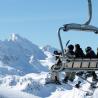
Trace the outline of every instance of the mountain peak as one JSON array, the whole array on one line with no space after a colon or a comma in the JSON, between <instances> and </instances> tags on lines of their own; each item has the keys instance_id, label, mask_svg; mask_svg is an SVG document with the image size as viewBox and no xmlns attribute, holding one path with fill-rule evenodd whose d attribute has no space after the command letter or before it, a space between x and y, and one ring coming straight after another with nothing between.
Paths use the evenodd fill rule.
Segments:
<instances>
[{"instance_id":1,"label":"mountain peak","mask_svg":"<svg viewBox=\"0 0 98 98\"><path fill-rule=\"evenodd\" d=\"M9 39L11 41L16 41L16 40L21 38L18 34L12 33Z\"/></svg>"},{"instance_id":2,"label":"mountain peak","mask_svg":"<svg viewBox=\"0 0 98 98\"><path fill-rule=\"evenodd\" d=\"M42 48L43 51L47 51L53 53L55 50L59 50L56 48L51 46L51 45L47 45Z\"/></svg>"}]
</instances>

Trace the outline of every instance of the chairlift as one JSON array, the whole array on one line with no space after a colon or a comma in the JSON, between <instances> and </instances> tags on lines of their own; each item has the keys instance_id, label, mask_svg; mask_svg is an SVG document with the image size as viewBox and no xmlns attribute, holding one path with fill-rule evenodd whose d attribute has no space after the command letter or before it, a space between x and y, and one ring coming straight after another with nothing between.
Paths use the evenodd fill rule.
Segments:
<instances>
[{"instance_id":1,"label":"chairlift","mask_svg":"<svg viewBox=\"0 0 98 98\"><path fill-rule=\"evenodd\" d=\"M62 71L69 72L73 71L72 72L76 71L74 72L79 71L94 71L98 70L98 58L68 58L64 52L62 41L61 36L61 30L65 32L67 32L71 30L80 31L88 32L92 32L96 34L98 34L98 28L94 26L90 25L90 24L92 17L92 4L91 0L88 0L88 12L89 16L87 21L83 24L79 24L75 23L65 24L61 27L59 28L58 32L58 36L61 49L62 53L62 56L60 57L62 62L63 63L59 66L53 65L51 68L52 71L58 72Z\"/></svg>"}]
</instances>

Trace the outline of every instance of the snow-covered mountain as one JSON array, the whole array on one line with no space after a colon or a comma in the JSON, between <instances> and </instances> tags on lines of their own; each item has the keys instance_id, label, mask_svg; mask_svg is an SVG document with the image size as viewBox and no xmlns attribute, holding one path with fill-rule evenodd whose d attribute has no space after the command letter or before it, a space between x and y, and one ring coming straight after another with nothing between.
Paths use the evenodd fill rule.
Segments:
<instances>
[{"instance_id":1,"label":"snow-covered mountain","mask_svg":"<svg viewBox=\"0 0 98 98\"><path fill-rule=\"evenodd\" d=\"M49 84L45 84L46 79L50 77L51 74L48 73L50 73L48 69L52 66L55 62L53 55L53 51L58 49L56 49L48 45L43 47L44 48L39 48L39 47L28 40L24 38L23 38L16 34L12 34L9 39L4 41L0 41L0 98L97 98L98 92L98 91L97 87L93 95L87 97L86 94L89 89L90 85L90 84L86 82L88 81L82 80L76 76L76 77L73 82L68 81L68 84L63 83L62 80L64 77L65 73L60 73L60 80L62 84L63 85ZM74 86L78 81L82 81L80 90L74 87L76 86ZM90 81L92 81L92 77L91 77L87 79Z\"/></svg>"},{"instance_id":2,"label":"snow-covered mountain","mask_svg":"<svg viewBox=\"0 0 98 98\"><path fill-rule=\"evenodd\" d=\"M48 52L52 53L56 50L58 50L58 49L53 47L49 45L47 45L41 48L44 52Z\"/></svg>"},{"instance_id":3,"label":"snow-covered mountain","mask_svg":"<svg viewBox=\"0 0 98 98\"><path fill-rule=\"evenodd\" d=\"M41 71L46 69L41 65L42 64L38 61L46 58L46 56L43 52L39 47L28 40L24 38L23 38L16 34L12 34L9 39L4 41L0 41L0 66L2 70L1 69L1 73L3 73L7 72L9 73L8 69L7 66L9 66L11 71L10 70L10 74L12 70L13 74L14 74L15 71L18 71L23 74L27 73L36 72L41 72Z\"/></svg>"}]
</instances>

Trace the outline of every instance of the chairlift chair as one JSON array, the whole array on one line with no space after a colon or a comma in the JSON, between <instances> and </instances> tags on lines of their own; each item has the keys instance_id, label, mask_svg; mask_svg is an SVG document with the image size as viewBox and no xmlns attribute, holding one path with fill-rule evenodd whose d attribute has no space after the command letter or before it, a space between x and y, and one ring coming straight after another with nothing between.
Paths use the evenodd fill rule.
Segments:
<instances>
[{"instance_id":1,"label":"chairlift chair","mask_svg":"<svg viewBox=\"0 0 98 98\"><path fill-rule=\"evenodd\" d=\"M62 45L61 32L59 31L64 30L62 31L67 32L71 30L82 31L88 32L92 32L96 34L98 34L98 28L94 26L90 25L89 25L91 21L92 17L92 5L91 0L88 0L88 9L89 17L87 21L83 24L79 24L75 23L65 24L61 27L59 28L58 32L58 36L61 49L62 53L62 56L59 58L61 58L62 64L59 66L53 65L51 68L52 71L59 71L57 72L62 71L69 72L71 71L73 72L76 71L74 72L79 71L93 71L98 70L98 58L69 58L65 55L67 54L64 54L63 43Z\"/></svg>"}]
</instances>

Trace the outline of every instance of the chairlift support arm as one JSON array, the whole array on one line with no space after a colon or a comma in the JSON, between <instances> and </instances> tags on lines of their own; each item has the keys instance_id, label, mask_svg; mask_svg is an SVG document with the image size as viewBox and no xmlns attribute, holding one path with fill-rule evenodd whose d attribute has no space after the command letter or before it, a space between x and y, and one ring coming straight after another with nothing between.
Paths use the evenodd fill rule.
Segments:
<instances>
[{"instance_id":1,"label":"chairlift support arm","mask_svg":"<svg viewBox=\"0 0 98 98\"><path fill-rule=\"evenodd\" d=\"M87 32L93 32L97 34L98 34L98 28L94 26L90 25L89 26L92 16L92 4L91 0L88 0L88 7L89 17L87 21L86 20L85 24L78 24L74 23L66 24L64 26L59 28L58 33L59 42L61 47L63 58L64 56L64 51L61 37L60 32L62 30L67 32L67 31L71 30L82 31L87 31L85 32L89 31Z\"/></svg>"},{"instance_id":2,"label":"chairlift support arm","mask_svg":"<svg viewBox=\"0 0 98 98\"><path fill-rule=\"evenodd\" d=\"M85 25L86 25L90 24L92 17L92 4L91 0L88 0L88 14L89 18L88 19L85 23Z\"/></svg>"}]
</instances>

